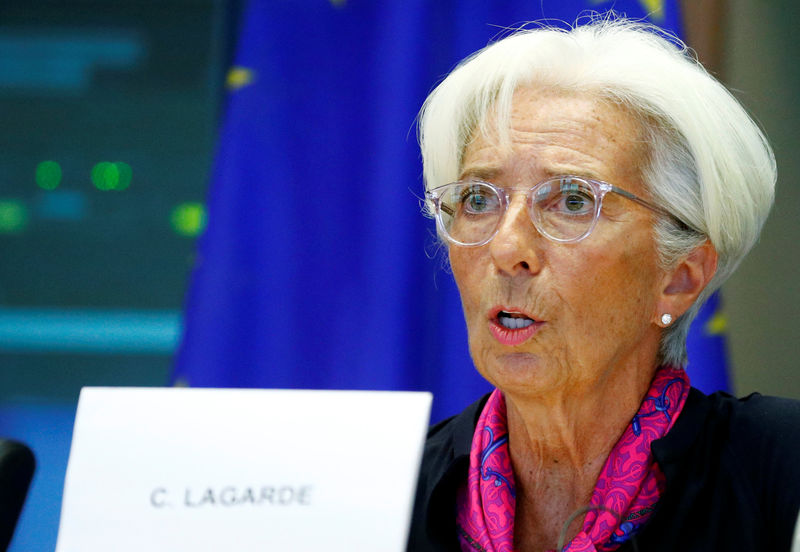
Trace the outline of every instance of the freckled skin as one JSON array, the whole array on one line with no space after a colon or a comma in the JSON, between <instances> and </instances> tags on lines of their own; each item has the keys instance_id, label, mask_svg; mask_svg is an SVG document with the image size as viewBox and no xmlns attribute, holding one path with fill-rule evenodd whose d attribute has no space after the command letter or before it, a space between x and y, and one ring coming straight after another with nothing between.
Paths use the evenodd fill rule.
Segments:
<instances>
[{"instance_id":1,"label":"freckled skin","mask_svg":"<svg viewBox=\"0 0 800 552\"><path fill-rule=\"evenodd\" d=\"M515 542L519 550L554 549L561 526L571 513L587 503L604 460L640 404L655 371L661 330L655 323L666 274L658 267L650 210L610 192L604 199L601 217L591 235L577 244L555 244L538 233L528 215L523 194L514 195L497 234L487 245L470 248L450 245L450 264L460 292L468 330L471 355L479 372L505 394L508 412L509 445L517 483ZM465 149L461 177L478 176L503 187L532 185L556 174L575 174L609 182L646 199L650 198L639 176L643 155L638 126L622 108L584 96L523 88L515 94L510 125L511 148L499 148L493 136L476 135ZM516 346L502 345L489 330L490 311L497 306L518 309L544 323L531 338ZM580 527L580 516L567 533L571 539Z\"/></svg>"}]
</instances>

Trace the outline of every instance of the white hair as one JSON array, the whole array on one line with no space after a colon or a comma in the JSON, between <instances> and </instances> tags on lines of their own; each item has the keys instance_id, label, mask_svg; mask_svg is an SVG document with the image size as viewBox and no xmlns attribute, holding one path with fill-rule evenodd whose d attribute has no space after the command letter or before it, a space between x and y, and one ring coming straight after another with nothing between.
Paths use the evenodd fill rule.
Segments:
<instances>
[{"instance_id":1,"label":"white hair","mask_svg":"<svg viewBox=\"0 0 800 552\"><path fill-rule=\"evenodd\" d=\"M718 271L692 307L661 335L660 362L685 367L687 331L702 302L724 283L756 241L773 202L776 168L773 153L763 133L735 98L698 63L681 41L649 24L622 19L598 19L568 30L548 27L519 30L464 59L426 99L419 116L419 137L427 189L458 179L464 150L476 131L486 134L490 111L501 142L507 143L513 94L520 87L540 87L590 95L622 106L639 122L648 151L642 167L642 178L654 202L688 224L693 231L662 217L653 229L661 264L670 268L708 238L718 252Z\"/></svg>"}]
</instances>

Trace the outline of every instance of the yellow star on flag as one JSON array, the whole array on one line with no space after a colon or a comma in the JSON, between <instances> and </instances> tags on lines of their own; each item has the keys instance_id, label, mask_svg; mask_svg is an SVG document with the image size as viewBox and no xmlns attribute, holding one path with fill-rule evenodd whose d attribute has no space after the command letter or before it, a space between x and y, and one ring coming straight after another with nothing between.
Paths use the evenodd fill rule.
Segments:
<instances>
[{"instance_id":1,"label":"yellow star on flag","mask_svg":"<svg viewBox=\"0 0 800 552\"><path fill-rule=\"evenodd\" d=\"M728 323L727 317L722 312L718 311L709 319L710 320L706 323L705 330L708 335L721 335L725 333Z\"/></svg>"},{"instance_id":2,"label":"yellow star on flag","mask_svg":"<svg viewBox=\"0 0 800 552\"><path fill-rule=\"evenodd\" d=\"M638 0L650 19L658 24L663 21L665 16L664 9L664 0ZM597 5L610 2L614 0L590 0L592 5Z\"/></svg>"},{"instance_id":3,"label":"yellow star on flag","mask_svg":"<svg viewBox=\"0 0 800 552\"><path fill-rule=\"evenodd\" d=\"M235 66L230 69L226 77L226 81L225 85L228 90L235 91L240 89L254 82L256 76L255 72L245 67Z\"/></svg>"}]
</instances>

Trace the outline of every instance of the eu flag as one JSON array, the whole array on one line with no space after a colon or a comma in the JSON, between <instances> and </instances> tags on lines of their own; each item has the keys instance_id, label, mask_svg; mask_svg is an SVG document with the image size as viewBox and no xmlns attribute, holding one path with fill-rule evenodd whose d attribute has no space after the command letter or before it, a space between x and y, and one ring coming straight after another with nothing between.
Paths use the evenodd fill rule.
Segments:
<instances>
[{"instance_id":1,"label":"eu flag","mask_svg":"<svg viewBox=\"0 0 800 552\"><path fill-rule=\"evenodd\" d=\"M433 390L435 396L433 420L456 412L489 388L472 367L459 298L451 275L443 267L445 254L436 243L433 223L422 218L419 199L423 189L415 132L415 116L428 92L458 61L505 30L535 19L572 23L581 12L612 10L636 18L645 18L679 32L676 0L582 1L557 0L490 2L483 0L413 0L378 2L363 0L296 0L284 2L252 0L245 9L235 62L228 76L229 95L208 202L208 225L200 244L186 309L185 332L172 380L192 386ZM691 368L708 370L698 358Z\"/></svg>"}]
</instances>

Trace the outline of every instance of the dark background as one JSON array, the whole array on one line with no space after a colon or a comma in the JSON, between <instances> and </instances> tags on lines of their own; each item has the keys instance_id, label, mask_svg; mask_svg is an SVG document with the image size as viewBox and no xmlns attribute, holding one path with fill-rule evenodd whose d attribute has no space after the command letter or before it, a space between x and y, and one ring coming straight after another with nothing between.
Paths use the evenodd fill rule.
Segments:
<instances>
[{"instance_id":1,"label":"dark background","mask_svg":"<svg viewBox=\"0 0 800 552\"><path fill-rule=\"evenodd\" d=\"M82 385L163 385L167 380L171 355L180 333L180 313L194 256L198 212L204 201L222 101L222 85L233 42L240 4L195 0L33 2L8 0L0 4L0 110L4 124L0 128L0 357L0 402L26 396L74 402ZM91 180L93 166L102 161L128 163L132 174L128 188L121 190L99 190ZM43 160L59 163L63 177L53 191L37 186L36 168ZM179 220L182 206L187 220Z\"/></svg>"}]
</instances>

